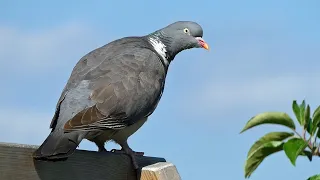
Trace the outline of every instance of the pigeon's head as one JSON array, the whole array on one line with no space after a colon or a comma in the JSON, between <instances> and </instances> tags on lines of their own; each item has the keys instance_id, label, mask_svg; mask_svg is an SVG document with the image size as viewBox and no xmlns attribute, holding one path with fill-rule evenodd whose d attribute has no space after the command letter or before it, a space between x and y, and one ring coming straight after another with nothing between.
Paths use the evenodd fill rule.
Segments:
<instances>
[{"instance_id":1,"label":"pigeon's head","mask_svg":"<svg viewBox=\"0 0 320 180\"><path fill-rule=\"evenodd\" d=\"M195 22L189 21L178 21L167 26L149 35L153 43L154 47L156 46L162 49L168 59L168 60L172 60L175 56L175 55L184 50L194 48L203 48L209 51L209 46L202 38L203 34L203 30L201 26Z\"/></svg>"}]
</instances>

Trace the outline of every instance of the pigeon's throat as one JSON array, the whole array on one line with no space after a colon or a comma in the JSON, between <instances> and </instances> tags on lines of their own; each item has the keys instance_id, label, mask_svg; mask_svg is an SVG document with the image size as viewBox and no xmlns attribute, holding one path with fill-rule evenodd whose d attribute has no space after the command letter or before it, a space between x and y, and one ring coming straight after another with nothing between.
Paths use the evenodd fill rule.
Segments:
<instances>
[{"instance_id":1,"label":"pigeon's throat","mask_svg":"<svg viewBox=\"0 0 320 180\"><path fill-rule=\"evenodd\" d=\"M159 37L154 36L150 36L152 37L148 37L150 38L148 39L150 43L158 54L161 56L163 63L167 66L168 66L170 62L169 60L168 53L166 49L166 45L161 41Z\"/></svg>"}]
</instances>

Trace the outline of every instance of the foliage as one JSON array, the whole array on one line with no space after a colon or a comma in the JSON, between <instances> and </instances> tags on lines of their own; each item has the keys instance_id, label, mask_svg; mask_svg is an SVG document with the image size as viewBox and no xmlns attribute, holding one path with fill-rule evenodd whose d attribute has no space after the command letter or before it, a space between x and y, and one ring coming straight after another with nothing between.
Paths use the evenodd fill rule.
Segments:
<instances>
[{"instance_id":1,"label":"foliage","mask_svg":"<svg viewBox=\"0 0 320 180\"><path fill-rule=\"evenodd\" d=\"M302 134L298 133L293 119L288 114L281 112L266 112L258 114L250 119L240 133L242 133L254 127L265 124L272 124L284 126L291 130L291 132L271 132L266 134L255 142L248 151L247 158L245 165L245 178L249 178L252 174L266 157L280 151L284 151L287 157L294 167L296 163L296 160L299 156L307 158L311 161L313 156L320 156L319 145L316 140L320 137L319 125L320 127L320 106L315 110L311 117L310 106L306 104L304 99L300 105L299 105L295 99L292 104L292 109L297 121L302 129ZM307 180L320 180L320 174L308 178Z\"/></svg>"},{"instance_id":2,"label":"foliage","mask_svg":"<svg viewBox=\"0 0 320 180\"><path fill-rule=\"evenodd\" d=\"M313 176L308 178L307 180L320 180L320 174L316 175Z\"/></svg>"}]
</instances>

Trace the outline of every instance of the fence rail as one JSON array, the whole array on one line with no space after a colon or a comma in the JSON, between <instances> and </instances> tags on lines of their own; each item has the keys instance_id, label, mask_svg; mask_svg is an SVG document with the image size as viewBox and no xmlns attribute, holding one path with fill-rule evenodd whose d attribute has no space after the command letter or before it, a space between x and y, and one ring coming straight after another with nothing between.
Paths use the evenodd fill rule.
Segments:
<instances>
[{"instance_id":1,"label":"fence rail","mask_svg":"<svg viewBox=\"0 0 320 180\"><path fill-rule=\"evenodd\" d=\"M53 162L39 161L32 159L32 154L38 146L21 144L5 143L0 143L0 180L137 180L136 171L133 170L130 158L126 155L107 152L103 154L97 152L81 150L76 150L76 152L65 161ZM137 157L138 163L142 168L140 176L140 180L181 180L176 168L173 164L169 163L163 158L142 156L144 157Z\"/></svg>"}]
</instances>

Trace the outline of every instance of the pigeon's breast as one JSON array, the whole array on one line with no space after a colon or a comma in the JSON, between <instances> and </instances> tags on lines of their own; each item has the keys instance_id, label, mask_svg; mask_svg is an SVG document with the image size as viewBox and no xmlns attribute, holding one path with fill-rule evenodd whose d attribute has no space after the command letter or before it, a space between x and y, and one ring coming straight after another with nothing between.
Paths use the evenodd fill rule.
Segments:
<instances>
[{"instance_id":1,"label":"pigeon's breast","mask_svg":"<svg viewBox=\"0 0 320 180\"><path fill-rule=\"evenodd\" d=\"M97 95L97 100L104 106L103 111L106 116L124 112L128 118L133 123L138 120L151 114L156 107L160 99L164 86L166 74L166 70L158 56L151 50L144 48L131 48L122 52L103 62L99 66L88 73L84 79L91 79L91 88L94 92L97 89L101 89L101 92L97 91L95 94ZM100 98L99 96L105 96Z\"/></svg>"},{"instance_id":2,"label":"pigeon's breast","mask_svg":"<svg viewBox=\"0 0 320 180\"><path fill-rule=\"evenodd\" d=\"M125 70L125 75L122 80L122 84L116 93L118 97L127 97L120 102L121 106L124 107L127 114L131 114L133 119L138 118L144 117L150 115L155 109L161 97L164 88L166 73L164 68L158 56L152 53L148 54L149 58L143 57L137 52L132 59L138 60L134 63L123 64L122 68Z\"/></svg>"}]
</instances>

